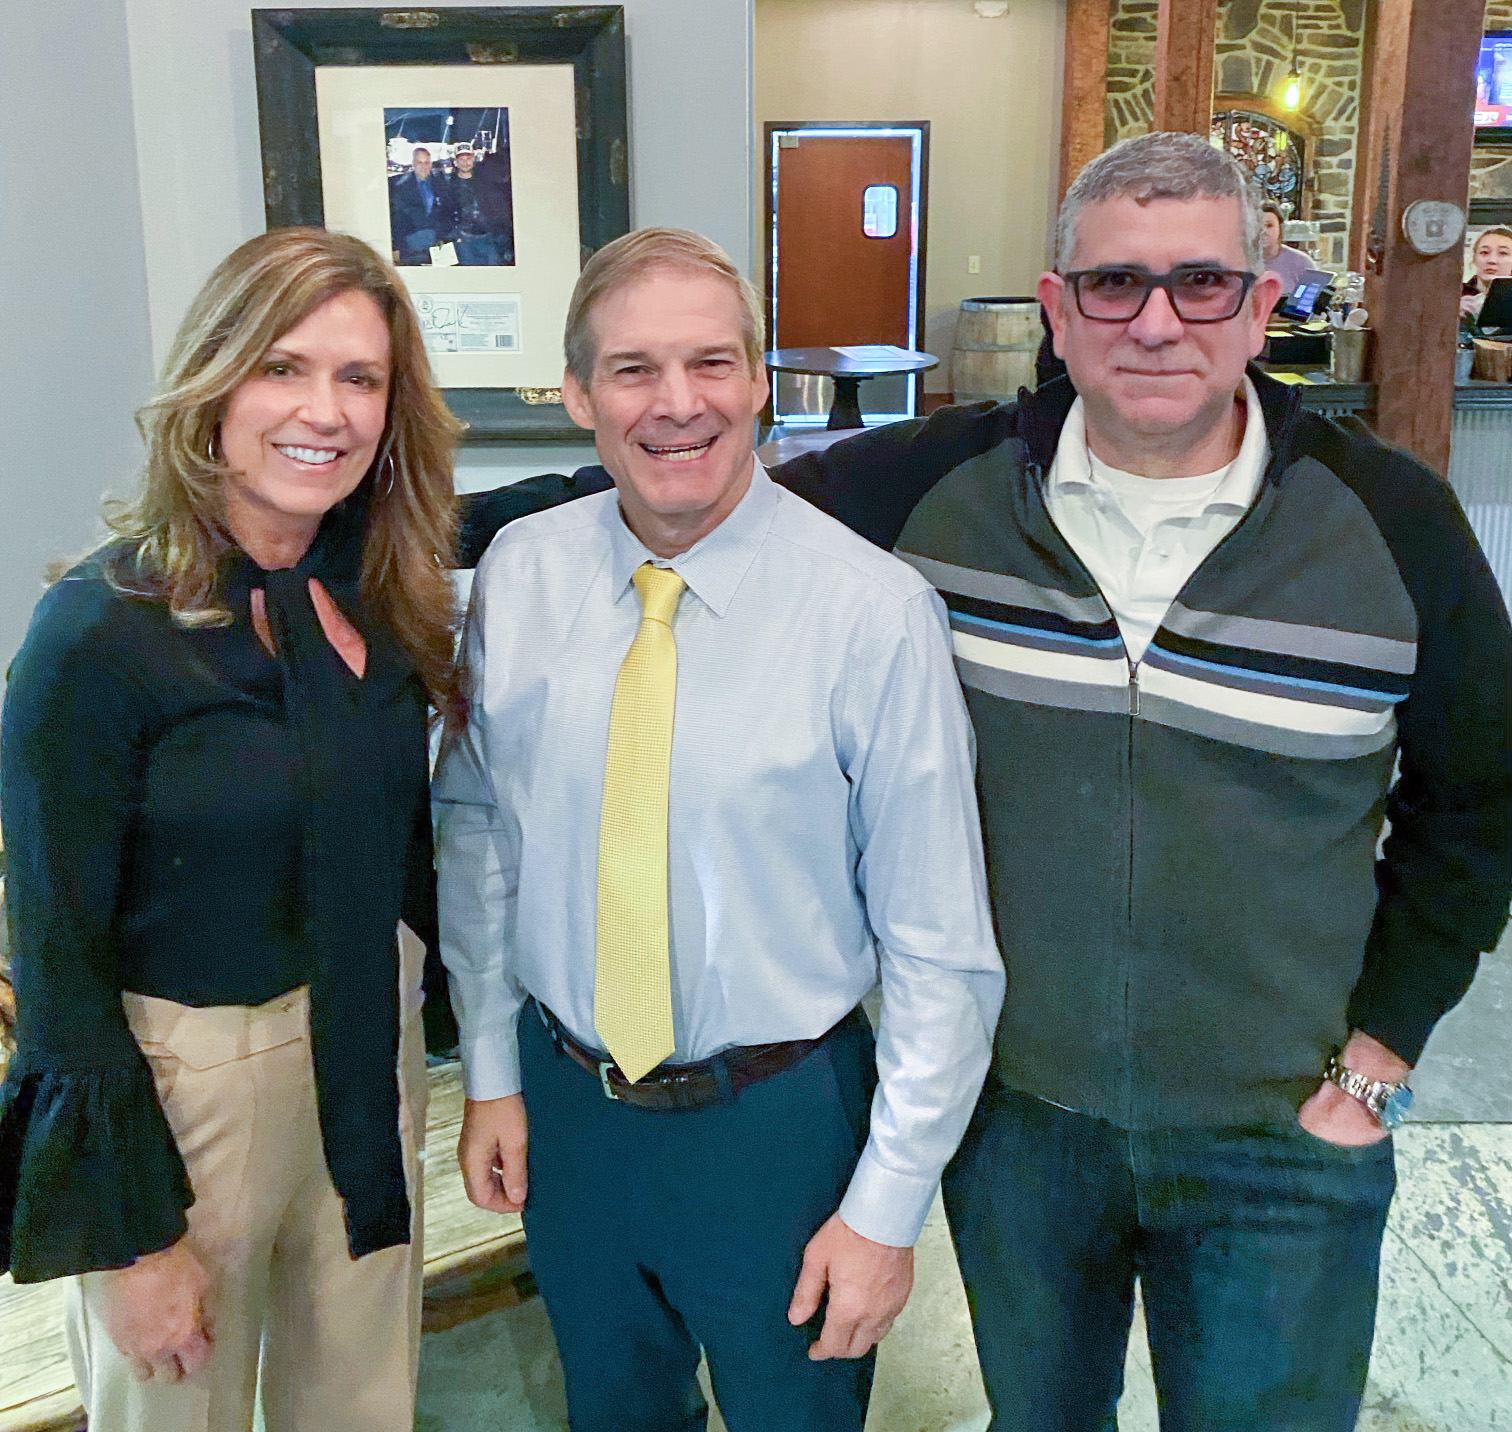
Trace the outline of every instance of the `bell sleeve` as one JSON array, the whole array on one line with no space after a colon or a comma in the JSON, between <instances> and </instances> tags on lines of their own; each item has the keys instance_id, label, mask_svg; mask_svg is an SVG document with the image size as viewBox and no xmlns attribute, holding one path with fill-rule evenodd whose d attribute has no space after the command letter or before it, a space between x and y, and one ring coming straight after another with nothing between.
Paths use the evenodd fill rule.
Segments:
<instances>
[{"instance_id":1,"label":"bell sleeve","mask_svg":"<svg viewBox=\"0 0 1512 1432\"><path fill-rule=\"evenodd\" d=\"M183 1234L193 1197L183 1162L123 1010L114 925L146 753L162 718L151 688L152 632L133 599L114 593L99 579L69 577L45 595L10 672L0 732L0 802L7 844L7 909L17 1005L16 1047L0 1089L0 1267L22 1283L131 1264L137 1257L168 1247Z\"/></svg>"}]
</instances>

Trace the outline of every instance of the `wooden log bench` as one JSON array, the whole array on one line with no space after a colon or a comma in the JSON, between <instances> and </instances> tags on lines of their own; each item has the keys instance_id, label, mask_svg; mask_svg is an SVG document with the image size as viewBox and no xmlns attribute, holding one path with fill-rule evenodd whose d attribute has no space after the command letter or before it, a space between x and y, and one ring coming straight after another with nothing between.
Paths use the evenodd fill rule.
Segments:
<instances>
[{"instance_id":1,"label":"wooden log bench","mask_svg":"<svg viewBox=\"0 0 1512 1432\"><path fill-rule=\"evenodd\" d=\"M476 1209L467 1201L454 1157L463 1104L458 1070L455 1063L431 1070L425 1177L425 1286L423 1324L426 1331L442 1330L497 1308L515 1304L532 1291L526 1264L524 1235L519 1216L499 1216ZM7 1276L0 1278L0 1432L77 1432L86 1425L66 1355L63 1333L63 1284L58 1282L16 1287Z\"/></svg>"}]
</instances>

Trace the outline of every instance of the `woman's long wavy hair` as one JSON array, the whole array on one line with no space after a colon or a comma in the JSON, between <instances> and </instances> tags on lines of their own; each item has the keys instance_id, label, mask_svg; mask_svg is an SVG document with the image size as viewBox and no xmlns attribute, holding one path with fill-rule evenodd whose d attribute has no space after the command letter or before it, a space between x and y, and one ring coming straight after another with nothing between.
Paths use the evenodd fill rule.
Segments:
<instances>
[{"instance_id":1,"label":"woman's long wavy hair","mask_svg":"<svg viewBox=\"0 0 1512 1432\"><path fill-rule=\"evenodd\" d=\"M185 626L224 625L233 620L221 593L222 558L234 542L223 521L222 487L229 470L219 454L216 432L233 390L254 373L269 347L333 296L355 291L371 296L386 317L391 345L387 423L373 466L358 489L369 497L361 573L361 596L370 614L385 624L416 668L438 713L453 711L458 698L454 659L455 605L450 576L455 526L452 457L462 425L448 411L433 383L418 319L397 271L358 238L311 227L277 229L242 244L217 267L191 305L176 336L154 397L136 416L148 453L136 496L106 506L106 523L129 546L110 566L110 580L123 591L166 601L176 622Z\"/></svg>"}]
</instances>

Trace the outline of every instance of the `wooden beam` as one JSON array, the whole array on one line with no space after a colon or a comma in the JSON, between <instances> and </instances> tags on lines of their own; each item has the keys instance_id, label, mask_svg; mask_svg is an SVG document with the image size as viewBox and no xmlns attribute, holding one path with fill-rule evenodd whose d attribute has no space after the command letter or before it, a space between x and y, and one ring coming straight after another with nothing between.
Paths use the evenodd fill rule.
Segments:
<instances>
[{"instance_id":1,"label":"wooden beam","mask_svg":"<svg viewBox=\"0 0 1512 1432\"><path fill-rule=\"evenodd\" d=\"M1407 449L1441 473L1447 474L1453 405L1453 375L1462 257L1460 243L1432 258L1417 254L1402 235L1402 212L1417 200L1440 200L1467 206L1472 149L1475 65L1483 29L1485 0L1385 0L1380 7L1371 86L1373 178L1364 185L1371 205L1367 241L1367 303L1375 330L1373 376L1377 385L1376 428L1382 437Z\"/></svg>"},{"instance_id":2,"label":"wooden beam","mask_svg":"<svg viewBox=\"0 0 1512 1432\"><path fill-rule=\"evenodd\" d=\"M1373 78L1376 71L1376 42L1380 5L1367 2L1362 16L1361 61L1354 159L1354 175L1349 232L1346 252L1348 269L1362 273L1366 272L1366 250L1376 198L1376 186L1380 162L1380 117L1375 108Z\"/></svg>"},{"instance_id":3,"label":"wooden beam","mask_svg":"<svg viewBox=\"0 0 1512 1432\"><path fill-rule=\"evenodd\" d=\"M1062 98L1059 193L1062 198L1081 169L1104 148L1107 61L1110 20L1110 0L1066 0Z\"/></svg>"},{"instance_id":4,"label":"wooden beam","mask_svg":"<svg viewBox=\"0 0 1512 1432\"><path fill-rule=\"evenodd\" d=\"M1159 0L1156 52L1153 129L1208 134L1211 128L1213 75L1216 36L1217 0Z\"/></svg>"}]
</instances>

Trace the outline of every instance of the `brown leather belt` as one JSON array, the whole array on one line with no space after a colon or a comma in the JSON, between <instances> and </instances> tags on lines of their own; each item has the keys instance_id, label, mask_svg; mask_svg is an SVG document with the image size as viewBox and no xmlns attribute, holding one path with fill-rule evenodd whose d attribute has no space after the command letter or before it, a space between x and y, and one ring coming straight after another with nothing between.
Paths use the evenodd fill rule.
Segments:
<instances>
[{"instance_id":1,"label":"brown leather belt","mask_svg":"<svg viewBox=\"0 0 1512 1432\"><path fill-rule=\"evenodd\" d=\"M741 1090L793 1067L833 1034L833 1029L819 1038L733 1048L698 1063L660 1066L635 1083L628 1082L616 1064L578 1043L551 1011L537 1003L555 1046L586 1071L597 1078L607 1098L641 1108L665 1110L699 1108L727 1101ZM854 1018L859 1011L853 1011L846 1019Z\"/></svg>"}]
</instances>

